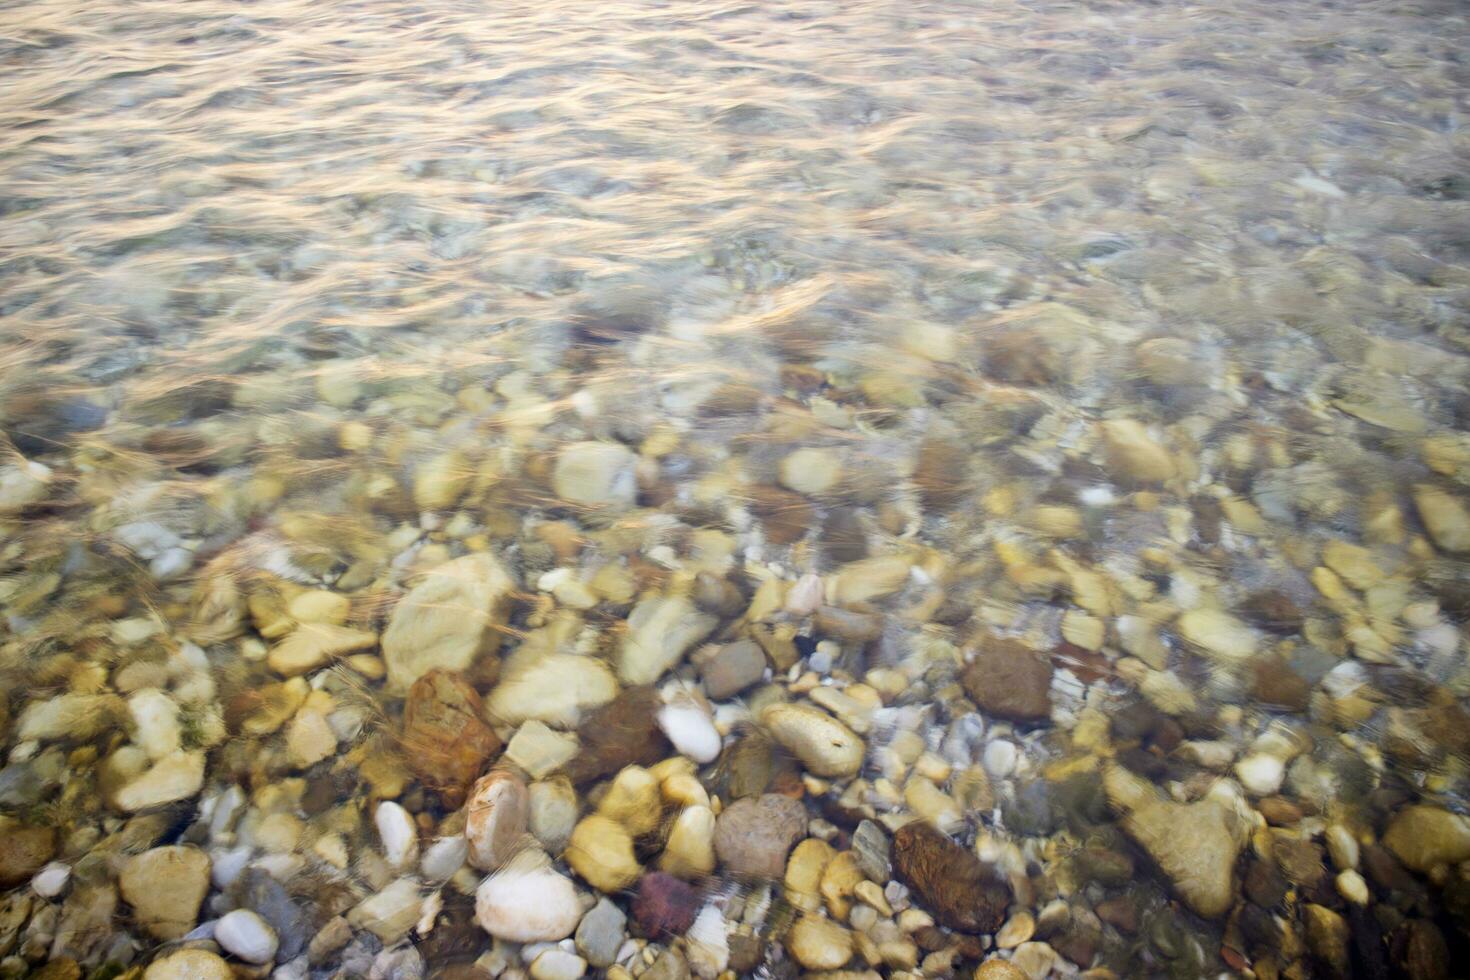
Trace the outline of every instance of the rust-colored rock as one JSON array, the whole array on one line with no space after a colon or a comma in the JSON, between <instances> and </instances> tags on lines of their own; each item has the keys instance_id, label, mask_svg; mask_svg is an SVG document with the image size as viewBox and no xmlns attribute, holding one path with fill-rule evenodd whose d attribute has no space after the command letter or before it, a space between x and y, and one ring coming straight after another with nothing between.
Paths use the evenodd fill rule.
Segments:
<instances>
[{"instance_id":1,"label":"rust-colored rock","mask_svg":"<svg viewBox=\"0 0 1470 980\"><path fill-rule=\"evenodd\" d=\"M924 507L930 512L943 512L952 509L965 498L973 486L968 478L967 465L969 454L959 445L940 439L927 439L920 446L912 478L919 491Z\"/></svg>"},{"instance_id":2,"label":"rust-colored rock","mask_svg":"<svg viewBox=\"0 0 1470 980\"><path fill-rule=\"evenodd\" d=\"M672 936L679 936L687 932L700 908L702 898L693 886L672 875L655 871L642 875L637 892L632 904L632 918L640 933L652 939L661 939Z\"/></svg>"},{"instance_id":3,"label":"rust-colored rock","mask_svg":"<svg viewBox=\"0 0 1470 980\"><path fill-rule=\"evenodd\" d=\"M802 537L813 524L816 515L810 501L800 494L774 486L758 485L749 489L749 501L751 510L760 518L766 539L777 546L790 544Z\"/></svg>"},{"instance_id":4,"label":"rust-colored rock","mask_svg":"<svg viewBox=\"0 0 1470 980\"><path fill-rule=\"evenodd\" d=\"M447 807L456 808L463 804L470 785L502 748L501 740L483 719L481 699L475 689L459 674L436 668L420 678L409 689L404 716L403 743L405 760L423 784L439 792Z\"/></svg>"},{"instance_id":5,"label":"rust-colored rock","mask_svg":"<svg viewBox=\"0 0 1470 980\"><path fill-rule=\"evenodd\" d=\"M974 933L994 932L1003 923L1010 900L1009 891L996 872L976 856L925 821L914 821L899 829L894 835L891 856L896 876L913 891L938 923L951 929Z\"/></svg>"},{"instance_id":6,"label":"rust-colored rock","mask_svg":"<svg viewBox=\"0 0 1470 980\"><path fill-rule=\"evenodd\" d=\"M581 745L580 753L565 768L564 773L577 785L616 773L629 765L650 766L672 754L672 748L655 721L662 702L656 690L651 687L633 687L622 690L614 700L590 713L579 727L577 732Z\"/></svg>"},{"instance_id":7,"label":"rust-colored rock","mask_svg":"<svg viewBox=\"0 0 1470 980\"><path fill-rule=\"evenodd\" d=\"M1037 721L1049 719L1051 710L1050 695L1052 668L1049 658L1013 639L983 636L975 658L962 674L962 683L969 696L986 714L1014 721Z\"/></svg>"},{"instance_id":8,"label":"rust-colored rock","mask_svg":"<svg viewBox=\"0 0 1470 980\"><path fill-rule=\"evenodd\" d=\"M52 827L21 827L0 832L0 888L8 888L24 883L51 859L56 849L56 830Z\"/></svg>"}]
</instances>

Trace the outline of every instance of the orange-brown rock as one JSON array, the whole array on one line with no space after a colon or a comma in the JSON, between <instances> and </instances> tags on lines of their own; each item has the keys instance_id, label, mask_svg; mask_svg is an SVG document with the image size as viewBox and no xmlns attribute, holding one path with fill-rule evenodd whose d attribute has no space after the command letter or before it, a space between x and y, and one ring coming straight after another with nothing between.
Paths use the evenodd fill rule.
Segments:
<instances>
[{"instance_id":1,"label":"orange-brown rock","mask_svg":"<svg viewBox=\"0 0 1470 980\"><path fill-rule=\"evenodd\" d=\"M997 873L974 854L925 821L914 821L899 829L893 837L891 857L897 878L913 891L939 924L952 929L973 933L992 933L1003 923L1010 900L1009 891Z\"/></svg>"},{"instance_id":2,"label":"orange-brown rock","mask_svg":"<svg viewBox=\"0 0 1470 980\"><path fill-rule=\"evenodd\" d=\"M1014 639L986 636L981 637L976 655L962 675L962 684L972 700L987 714L1014 721L1039 721L1048 719L1051 711L1050 692L1052 669L1049 657L1035 651Z\"/></svg>"},{"instance_id":3,"label":"orange-brown rock","mask_svg":"<svg viewBox=\"0 0 1470 980\"><path fill-rule=\"evenodd\" d=\"M458 673L435 669L419 678L409 689L404 715L403 744L405 760L424 785L438 791L447 806L456 808L463 804L470 785L502 748L501 740L483 719L481 699L475 689Z\"/></svg>"}]
</instances>

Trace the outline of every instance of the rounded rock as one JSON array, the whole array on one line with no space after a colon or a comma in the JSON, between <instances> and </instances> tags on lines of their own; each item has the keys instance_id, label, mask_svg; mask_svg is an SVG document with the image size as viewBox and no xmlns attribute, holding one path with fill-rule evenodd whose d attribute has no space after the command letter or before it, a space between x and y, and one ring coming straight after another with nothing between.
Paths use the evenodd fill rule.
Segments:
<instances>
[{"instance_id":1,"label":"rounded rock","mask_svg":"<svg viewBox=\"0 0 1470 980\"><path fill-rule=\"evenodd\" d=\"M144 980L233 980L233 972L225 960L214 953L201 949L182 949L152 962L143 973Z\"/></svg>"},{"instance_id":2,"label":"rounded rock","mask_svg":"<svg viewBox=\"0 0 1470 980\"><path fill-rule=\"evenodd\" d=\"M256 913L245 909L236 909L223 916L215 923L214 932L215 940L225 951L238 958L251 963L264 964L274 959L278 946L278 940L275 930Z\"/></svg>"},{"instance_id":3,"label":"rounded rock","mask_svg":"<svg viewBox=\"0 0 1470 980\"><path fill-rule=\"evenodd\" d=\"M504 864L514 853L521 835L526 832L530 807L528 790L520 778L508 770L495 770L476 782L468 800L465 834L468 845L468 859L472 865L483 870L492 871Z\"/></svg>"},{"instance_id":4,"label":"rounded rock","mask_svg":"<svg viewBox=\"0 0 1470 980\"><path fill-rule=\"evenodd\" d=\"M821 710L808 705L779 703L770 705L761 713L761 720L770 730L775 739L795 754L812 774L829 778L855 775L861 768L866 752L865 743L844 724Z\"/></svg>"}]
</instances>

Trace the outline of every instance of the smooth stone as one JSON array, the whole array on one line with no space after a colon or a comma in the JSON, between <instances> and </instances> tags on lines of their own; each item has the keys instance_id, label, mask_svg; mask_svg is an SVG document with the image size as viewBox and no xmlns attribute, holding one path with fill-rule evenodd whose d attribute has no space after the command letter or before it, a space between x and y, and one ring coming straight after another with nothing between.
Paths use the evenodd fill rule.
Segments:
<instances>
[{"instance_id":1,"label":"smooth stone","mask_svg":"<svg viewBox=\"0 0 1470 980\"><path fill-rule=\"evenodd\" d=\"M578 816L578 802L575 790L564 777L534 782L529 788L529 831L550 855L560 855L564 849L576 824Z\"/></svg>"},{"instance_id":2,"label":"smooth stone","mask_svg":"<svg viewBox=\"0 0 1470 980\"><path fill-rule=\"evenodd\" d=\"M393 881L376 893L352 908L347 914L348 921L354 928L370 932L386 945L391 945L403 939L418 922L422 914L423 896L417 880L406 877Z\"/></svg>"},{"instance_id":3,"label":"smooth stone","mask_svg":"<svg viewBox=\"0 0 1470 980\"><path fill-rule=\"evenodd\" d=\"M727 971L730 960L729 931L721 906L714 903L704 905L687 932L685 950L689 965L694 974L702 980L715 980Z\"/></svg>"},{"instance_id":4,"label":"smooth stone","mask_svg":"<svg viewBox=\"0 0 1470 980\"><path fill-rule=\"evenodd\" d=\"M180 750L182 746L182 728L180 722L180 710L176 702L162 691L154 688L148 688L136 692L129 697L127 702L134 729L133 740L140 745L152 760L158 760Z\"/></svg>"},{"instance_id":5,"label":"smooth stone","mask_svg":"<svg viewBox=\"0 0 1470 980\"><path fill-rule=\"evenodd\" d=\"M1470 818L1436 807L1421 804L1405 807L1392 818L1383 836L1383 844L1411 870L1426 872L1439 864L1454 864L1470 859Z\"/></svg>"},{"instance_id":6,"label":"smooth stone","mask_svg":"<svg viewBox=\"0 0 1470 980\"><path fill-rule=\"evenodd\" d=\"M534 847L519 852L498 871L484 879L476 893L476 918L483 929L492 936L511 942L523 943L559 941L571 935L581 920L583 908L571 879L555 871L545 853Z\"/></svg>"},{"instance_id":7,"label":"smooth stone","mask_svg":"<svg viewBox=\"0 0 1470 980\"><path fill-rule=\"evenodd\" d=\"M915 821L902 826L894 835L891 851L891 858L896 878L908 886L941 925L961 931L975 933L994 932L1001 924L1010 901L1009 891L996 871L981 861L976 855L924 821Z\"/></svg>"},{"instance_id":8,"label":"smooth stone","mask_svg":"<svg viewBox=\"0 0 1470 980\"><path fill-rule=\"evenodd\" d=\"M854 776L861 768L866 752L865 743L844 724L822 711L809 705L777 703L768 706L761 714L761 721L770 731L775 740L793 752L812 774L824 777Z\"/></svg>"},{"instance_id":9,"label":"smooth stone","mask_svg":"<svg viewBox=\"0 0 1470 980\"><path fill-rule=\"evenodd\" d=\"M387 863L396 870L403 870L417 862L419 853L418 830L411 815L398 803L391 801L381 801L374 812L374 821Z\"/></svg>"},{"instance_id":10,"label":"smooth stone","mask_svg":"<svg viewBox=\"0 0 1470 980\"><path fill-rule=\"evenodd\" d=\"M851 959L853 951L853 939L851 931L828 919L808 913L797 920L786 935L784 942L787 949L798 963L810 970L837 970Z\"/></svg>"},{"instance_id":11,"label":"smooth stone","mask_svg":"<svg viewBox=\"0 0 1470 980\"><path fill-rule=\"evenodd\" d=\"M1281 759L1264 753L1252 753L1235 764L1235 772L1242 785L1251 794L1258 797L1269 796L1279 790L1285 775L1285 766Z\"/></svg>"},{"instance_id":12,"label":"smooth stone","mask_svg":"<svg viewBox=\"0 0 1470 980\"><path fill-rule=\"evenodd\" d=\"M522 664L512 657L503 666L499 682L486 698L485 706L488 716L499 724L515 726L534 719L553 727L565 729L575 728L588 711L611 702L618 693L618 683L610 667L603 661L593 657L564 654L547 654Z\"/></svg>"},{"instance_id":13,"label":"smooth stone","mask_svg":"<svg viewBox=\"0 0 1470 980\"><path fill-rule=\"evenodd\" d=\"M718 624L716 617L700 611L688 597L680 595L646 597L635 606L627 620L628 629L620 647L617 669L619 679L625 684L640 685L653 683L680 661L688 650L708 636Z\"/></svg>"},{"instance_id":14,"label":"smooth stone","mask_svg":"<svg viewBox=\"0 0 1470 980\"><path fill-rule=\"evenodd\" d=\"M612 702L590 713L576 731L582 750L567 764L567 774L573 783L578 785L613 774L631 764L651 766L668 757L671 747L656 723L656 716L663 703L657 691L649 687L624 688Z\"/></svg>"},{"instance_id":15,"label":"smooth stone","mask_svg":"<svg viewBox=\"0 0 1470 980\"><path fill-rule=\"evenodd\" d=\"M506 747L504 756L523 770L534 779L540 779L560 769L574 759L578 755L579 743L575 735L554 731L541 722L532 720L521 725Z\"/></svg>"},{"instance_id":16,"label":"smooth stone","mask_svg":"<svg viewBox=\"0 0 1470 980\"><path fill-rule=\"evenodd\" d=\"M144 980L234 980L234 974L227 962L216 954L203 949L187 948L179 950L152 962L143 973Z\"/></svg>"},{"instance_id":17,"label":"smooth stone","mask_svg":"<svg viewBox=\"0 0 1470 980\"><path fill-rule=\"evenodd\" d=\"M598 804L596 812L620 824L633 836L648 834L659 826L662 818L662 798L659 777L641 766L628 766L619 772Z\"/></svg>"},{"instance_id":18,"label":"smooth stone","mask_svg":"<svg viewBox=\"0 0 1470 980\"><path fill-rule=\"evenodd\" d=\"M470 786L486 765L502 748L501 740L481 716L483 707L477 690L459 674L441 670L432 670L416 680L410 688L405 705L402 741L407 764L424 785L437 791L449 807L457 807L463 803Z\"/></svg>"},{"instance_id":19,"label":"smooth stone","mask_svg":"<svg viewBox=\"0 0 1470 980\"><path fill-rule=\"evenodd\" d=\"M58 897L64 892L71 879L71 870L69 866L58 862L52 862L44 867L33 876L30 883L33 891L42 898L51 899Z\"/></svg>"},{"instance_id":20,"label":"smooth stone","mask_svg":"<svg viewBox=\"0 0 1470 980\"><path fill-rule=\"evenodd\" d=\"M783 879L784 893L787 901L799 910L810 912L815 911L821 907L820 886L824 871L836 853L826 841L813 837L802 840L792 851L787 863Z\"/></svg>"},{"instance_id":21,"label":"smooth stone","mask_svg":"<svg viewBox=\"0 0 1470 980\"><path fill-rule=\"evenodd\" d=\"M767 662L765 654L758 644L748 639L722 645L714 655L700 666L701 677L707 696L713 700L724 700L730 698L760 681L763 677Z\"/></svg>"},{"instance_id":22,"label":"smooth stone","mask_svg":"<svg viewBox=\"0 0 1470 980\"><path fill-rule=\"evenodd\" d=\"M157 761L154 765L121 787L114 793L112 801L117 808L126 812L147 810L194 796L203 786L205 767L205 753L201 751L182 751Z\"/></svg>"},{"instance_id":23,"label":"smooth stone","mask_svg":"<svg viewBox=\"0 0 1470 980\"><path fill-rule=\"evenodd\" d=\"M1032 980L1032 975L1009 961L997 957L985 961L974 971L973 980Z\"/></svg>"},{"instance_id":24,"label":"smooth stone","mask_svg":"<svg viewBox=\"0 0 1470 980\"><path fill-rule=\"evenodd\" d=\"M468 859L471 865L482 870L494 871L508 861L520 845L522 836L527 831L530 812L530 797L526 786L520 778L508 770L497 769L477 781L469 797L466 809L465 838L468 844Z\"/></svg>"},{"instance_id":25,"label":"smooth stone","mask_svg":"<svg viewBox=\"0 0 1470 980\"><path fill-rule=\"evenodd\" d=\"M913 564L909 558L899 555L882 555L845 564L829 579L827 590L830 603L837 606L848 606L883 598L902 589L909 580Z\"/></svg>"},{"instance_id":26,"label":"smooth stone","mask_svg":"<svg viewBox=\"0 0 1470 980\"><path fill-rule=\"evenodd\" d=\"M300 623L318 623L334 625L342 625L348 619L351 609L351 601L348 596L322 589L317 589L304 592L291 599L287 605L287 614Z\"/></svg>"},{"instance_id":27,"label":"smooth stone","mask_svg":"<svg viewBox=\"0 0 1470 980\"><path fill-rule=\"evenodd\" d=\"M577 980L586 973L588 962L581 957L563 950L553 948L541 953L531 964L530 971L533 980Z\"/></svg>"},{"instance_id":28,"label":"smooth stone","mask_svg":"<svg viewBox=\"0 0 1470 980\"><path fill-rule=\"evenodd\" d=\"M1176 629L1184 639L1207 655L1225 664L1241 663L1256 655L1259 644L1259 636L1249 626L1225 612L1211 609L1195 609L1182 614L1175 623Z\"/></svg>"},{"instance_id":29,"label":"smooth stone","mask_svg":"<svg viewBox=\"0 0 1470 980\"><path fill-rule=\"evenodd\" d=\"M337 737L324 714L319 710L307 709L297 713L288 727L286 738L287 756L292 766L299 769L306 769L335 754L338 746Z\"/></svg>"},{"instance_id":30,"label":"smooth stone","mask_svg":"<svg viewBox=\"0 0 1470 980\"><path fill-rule=\"evenodd\" d=\"M553 466L552 486L558 497L572 504L614 510L625 510L635 505L637 494L636 455L626 447L615 443L587 441L570 444L561 449Z\"/></svg>"},{"instance_id":31,"label":"smooth stone","mask_svg":"<svg viewBox=\"0 0 1470 980\"><path fill-rule=\"evenodd\" d=\"M461 672L473 666L479 657L494 654L500 643L515 582L489 554L471 554L447 562L429 571L420 583L396 603L380 644L388 673L385 693L402 697L416 680L435 668Z\"/></svg>"},{"instance_id":32,"label":"smooth stone","mask_svg":"<svg viewBox=\"0 0 1470 980\"><path fill-rule=\"evenodd\" d=\"M248 962L260 964L269 963L274 959L278 946L278 939L274 930L255 912L245 909L236 909L221 917L214 925L214 939L226 952Z\"/></svg>"},{"instance_id":33,"label":"smooth stone","mask_svg":"<svg viewBox=\"0 0 1470 980\"><path fill-rule=\"evenodd\" d=\"M721 753L722 739L707 710L699 704L690 700L680 700L667 704L658 711L657 723L677 752L701 764L712 762Z\"/></svg>"},{"instance_id":34,"label":"smooth stone","mask_svg":"<svg viewBox=\"0 0 1470 980\"><path fill-rule=\"evenodd\" d=\"M1208 798L1188 805L1162 798L1148 781L1115 764L1104 773L1104 786L1113 808L1123 814L1123 828L1151 856L1189 907L1206 918L1218 918L1228 912L1235 898L1234 866L1247 837L1244 822L1219 802Z\"/></svg>"},{"instance_id":35,"label":"smooth stone","mask_svg":"<svg viewBox=\"0 0 1470 980\"><path fill-rule=\"evenodd\" d=\"M682 810L671 828L667 842L658 863L661 870L680 877L699 879L712 873L716 866L716 856L714 848L715 816L707 806L693 805Z\"/></svg>"},{"instance_id":36,"label":"smooth stone","mask_svg":"<svg viewBox=\"0 0 1470 980\"><path fill-rule=\"evenodd\" d=\"M421 511L433 512L450 508L460 499L468 488L475 475L475 465L460 451L449 451L432 457L419 466L415 473L413 488L414 505Z\"/></svg>"},{"instance_id":37,"label":"smooth stone","mask_svg":"<svg viewBox=\"0 0 1470 980\"><path fill-rule=\"evenodd\" d=\"M834 449L808 447L798 449L784 457L779 466L778 481L788 489L809 496L817 496L830 490L841 480L842 470L841 455Z\"/></svg>"},{"instance_id":38,"label":"smooth stone","mask_svg":"<svg viewBox=\"0 0 1470 980\"><path fill-rule=\"evenodd\" d=\"M51 826L14 826L7 821L0 822L0 888L10 888L24 883L44 867L52 858L57 850L56 828Z\"/></svg>"},{"instance_id":39,"label":"smooth stone","mask_svg":"<svg viewBox=\"0 0 1470 980\"><path fill-rule=\"evenodd\" d=\"M302 623L271 649L267 656L267 664L276 673L288 678L312 672L347 654L372 649L378 645L379 639L377 633L326 623Z\"/></svg>"},{"instance_id":40,"label":"smooth stone","mask_svg":"<svg viewBox=\"0 0 1470 980\"><path fill-rule=\"evenodd\" d=\"M611 965L626 936L627 915L615 904L603 896L593 908L584 915L576 930L575 941L578 950L591 966L602 970Z\"/></svg>"},{"instance_id":41,"label":"smooth stone","mask_svg":"<svg viewBox=\"0 0 1470 980\"><path fill-rule=\"evenodd\" d=\"M1174 461L1165 448L1156 441L1142 424L1133 419L1109 419L1099 424L1107 469L1114 477L1129 483L1158 484L1173 478L1178 473Z\"/></svg>"},{"instance_id":42,"label":"smooth stone","mask_svg":"<svg viewBox=\"0 0 1470 980\"><path fill-rule=\"evenodd\" d=\"M446 881L466 864L468 853L468 843L465 838L458 836L439 837L424 848L420 864L420 872L427 882Z\"/></svg>"},{"instance_id":43,"label":"smooth stone","mask_svg":"<svg viewBox=\"0 0 1470 980\"><path fill-rule=\"evenodd\" d=\"M197 922L199 910L210 886L210 860L207 854L197 848L177 845L155 848L130 858L123 868L118 880L121 896L133 909L134 918L150 934L162 940L178 939L191 931Z\"/></svg>"},{"instance_id":44,"label":"smooth stone","mask_svg":"<svg viewBox=\"0 0 1470 980\"><path fill-rule=\"evenodd\" d=\"M1050 658L1013 639L987 636L980 640L974 659L964 670L960 678L967 694L986 715L1022 722L1048 720L1051 713L1050 687L1053 674Z\"/></svg>"},{"instance_id":45,"label":"smooth stone","mask_svg":"<svg viewBox=\"0 0 1470 980\"><path fill-rule=\"evenodd\" d=\"M1420 484L1414 488L1413 497L1418 513L1435 545L1444 550L1457 553L1470 551L1470 508L1459 498L1434 485Z\"/></svg>"},{"instance_id":46,"label":"smooth stone","mask_svg":"<svg viewBox=\"0 0 1470 980\"><path fill-rule=\"evenodd\" d=\"M251 867L243 872L236 887L239 905L251 909L263 918L276 932L279 942L278 957L284 962L300 955L306 948L311 936L313 919L294 899L281 883L264 870Z\"/></svg>"},{"instance_id":47,"label":"smooth stone","mask_svg":"<svg viewBox=\"0 0 1470 980\"><path fill-rule=\"evenodd\" d=\"M700 907L700 894L689 884L664 872L650 872L641 879L631 908L633 920L641 934L655 940L684 935L693 923Z\"/></svg>"},{"instance_id":48,"label":"smooth stone","mask_svg":"<svg viewBox=\"0 0 1470 980\"><path fill-rule=\"evenodd\" d=\"M776 878L783 874L788 853L807 832L807 814L802 802L776 794L767 794L756 798L740 799L726 807L717 817L714 844L720 864L731 873L755 877Z\"/></svg>"},{"instance_id":49,"label":"smooth stone","mask_svg":"<svg viewBox=\"0 0 1470 980\"><path fill-rule=\"evenodd\" d=\"M49 741L59 739L84 739L92 737L115 723L117 709L122 704L115 696L95 694L78 694L72 693L30 703L21 712L15 726L15 738L20 741Z\"/></svg>"},{"instance_id":50,"label":"smooth stone","mask_svg":"<svg viewBox=\"0 0 1470 980\"><path fill-rule=\"evenodd\" d=\"M604 893L616 893L636 881L642 869L634 855L632 837L622 825L604 816L593 814L582 819L574 829L563 856L574 871L591 885Z\"/></svg>"}]
</instances>

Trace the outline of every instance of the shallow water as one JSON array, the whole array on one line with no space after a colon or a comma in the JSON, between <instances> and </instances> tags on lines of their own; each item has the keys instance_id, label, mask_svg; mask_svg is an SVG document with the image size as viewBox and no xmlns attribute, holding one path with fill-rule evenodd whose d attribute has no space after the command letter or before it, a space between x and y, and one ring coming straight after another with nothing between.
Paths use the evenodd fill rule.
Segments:
<instances>
[{"instance_id":1,"label":"shallow water","mask_svg":"<svg viewBox=\"0 0 1470 980\"><path fill-rule=\"evenodd\" d=\"M1470 928L1466 618L1470 608L1470 152L1464 7L1453 3L436 3L109 3L0 6L0 423L13 448L0 472L0 740L0 976L214 976L221 947L241 974L264 975L220 916L249 908L269 922L279 977L539 975L791 975L804 968L968 976L989 957L1030 975L1448 976ZM1002 887L1005 927L944 913L946 887L978 909L973 883L868 864L883 897L766 882L713 816L765 790L803 801L808 835L850 852L918 818L939 825ZM560 895L572 881L561 961L486 910L485 893ZM606 963L570 930L600 891L630 913L628 942ZM695 884L668 901L700 919L659 934L631 899L660 867ZM626 791L639 803L577 830L634 840L622 863L566 844L574 822ZM508 844L466 866L456 844L488 812Z\"/></svg>"}]
</instances>

